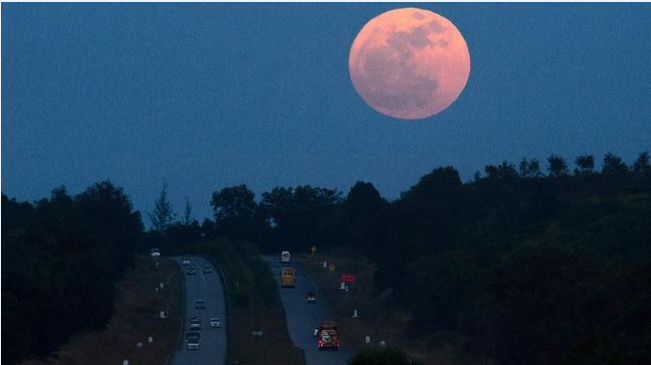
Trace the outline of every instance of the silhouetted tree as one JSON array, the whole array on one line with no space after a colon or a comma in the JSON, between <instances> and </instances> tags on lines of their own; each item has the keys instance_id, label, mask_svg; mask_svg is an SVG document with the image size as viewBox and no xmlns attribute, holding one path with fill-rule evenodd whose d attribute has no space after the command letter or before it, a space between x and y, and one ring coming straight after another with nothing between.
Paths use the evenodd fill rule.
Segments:
<instances>
[{"instance_id":1,"label":"silhouetted tree","mask_svg":"<svg viewBox=\"0 0 651 365\"><path fill-rule=\"evenodd\" d=\"M254 193L248 189L246 185L242 184L237 186L227 187L218 192L213 193L211 203L213 208L216 221L222 221L226 219L248 219L253 218L256 207L256 204L254 200Z\"/></svg>"},{"instance_id":2,"label":"silhouetted tree","mask_svg":"<svg viewBox=\"0 0 651 365\"><path fill-rule=\"evenodd\" d=\"M649 163L649 153L650 152L647 151L640 153L633 165L633 171L638 172L646 173L647 172L651 172L651 166Z\"/></svg>"},{"instance_id":3,"label":"silhouetted tree","mask_svg":"<svg viewBox=\"0 0 651 365\"><path fill-rule=\"evenodd\" d=\"M489 179L510 179L517 178L518 174L516 170L514 165L504 160L499 166L490 165L486 166L485 169Z\"/></svg>"},{"instance_id":4,"label":"silhouetted tree","mask_svg":"<svg viewBox=\"0 0 651 365\"><path fill-rule=\"evenodd\" d=\"M371 183L358 181L351 189L346 198L343 205L343 222L341 223L344 234L344 239L350 245L357 248L370 248L370 242L368 234L369 228L373 221L383 208L387 207L388 203Z\"/></svg>"},{"instance_id":5,"label":"silhouetted tree","mask_svg":"<svg viewBox=\"0 0 651 365\"><path fill-rule=\"evenodd\" d=\"M133 263L135 250L141 240L143 229L140 213L133 210L130 201L121 188L116 187L108 180L93 185L77 196L71 197L63 187L53 189L50 199L41 199L33 206L28 203L19 203L2 195L2 314L3 320L2 361L11 364L29 356L45 356L68 340L74 333L101 328L112 315L116 283Z\"/></svg>"},{"instance_id":6,"label":"silhouetted tree","mask_svg":"<svg viewBox=\"0 0 651 365\"><path fill-rule=\"evenodd\" d=\"M607 153L604 157L603 162L604 163L602 171L603 174L612 175L622 175L626 173L628 169L626 165L621 158L611 153Z\"/></svg>"},{"instance_id":7,"label":"silhouetted tree","mask_svg":"<svg viewBox=\"0 0 651 365\"><path fill-rule=\"evenodd\" d=\"M587 155L576 156L575 163L577 166L579 168L574 170L575 175L584 174L592 174L594 167L594 156L585 154Z\"/></svg>"},{"instance_id":8,"label":"silhouetted tree","mask_svg":"<svg viewBox=\"0 0 651 365\"><path fill-rule=\"evenodd\" d=\"M548 159L548 165L549 176L557 177L561 176L565 176L568 174L568 170L567 165L565 161L562 157L555 155L551 155Z\"/></svg>"},{"instance_id":9,"label":"silhouetted tree","mask_svg":"<svg viewBox=\"0 0 651 365\"><path fill-rule=\"evenodd\" d=\"M172 205L168 199L167 194L167 183L164 183L157 199L156 199L153 213L148 213L153 229L163 234L164 234L165 230L173 220L175 216L173 212Z\"/></svg>"},{"instance_id":10,"label":"silhouetted tree","mask_svg":"<svg viewBox=\"0 0 651 365\"><path fill-rule=\"evenodd\" d=\"M183 224L188 225L190 225L191 221L191 215L192 209L190 203L189 198L186 197L185 200L185 208L184 213Z\"/></svg>"},{"instance_id":11,"label":"silhouetted tree","mask_svg":"<svg viewBox=\"0 0 651 365\"><path fill-rule=\"evenodd\" d=\"M542 174L540 170L539 161L535 159L529 161L525 158L523 158L519 165L520 176L525 178L540 177Z\"/></svg>"}]
</instances>

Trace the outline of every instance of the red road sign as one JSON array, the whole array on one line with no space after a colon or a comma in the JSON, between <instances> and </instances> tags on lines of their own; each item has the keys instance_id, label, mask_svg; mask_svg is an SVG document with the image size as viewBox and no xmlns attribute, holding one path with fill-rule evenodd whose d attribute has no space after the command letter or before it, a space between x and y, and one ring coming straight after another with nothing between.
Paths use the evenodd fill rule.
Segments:
<instances>
[{"instance_id":1,"label":"red road sign","mask_svg":"<svg viewBox=\"0 0 651 365\"><path fill-rule=\"evenodd\" d=\"M348 283L354 283L356 280L356 275L348 274L342 274L341 277L341 282Z\"/></svg>"}]
</instances>

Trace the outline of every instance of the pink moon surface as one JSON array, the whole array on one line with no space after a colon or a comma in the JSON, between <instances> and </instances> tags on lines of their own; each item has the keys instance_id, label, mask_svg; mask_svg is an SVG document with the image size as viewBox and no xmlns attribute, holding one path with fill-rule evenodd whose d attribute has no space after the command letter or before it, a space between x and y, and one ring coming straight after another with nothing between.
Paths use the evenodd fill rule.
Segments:
<instances>
[{"instance_id":1,"label":"pink moon surface","mask_svg":"<svg viewBox=\"0 0 651 365\"><path fill-rule=\"evenodd\" d=\"M365 102L379 112L396 118L412 120L426 118L443 111L457 99L466 85L470 71L470 58L466 42L457 28L447 19L431 11L415 8L402 8L386 12L370 20L361 30L352 44L349 57L349 70L352 82L356 90Z\"/></svg>"}]
</instances>

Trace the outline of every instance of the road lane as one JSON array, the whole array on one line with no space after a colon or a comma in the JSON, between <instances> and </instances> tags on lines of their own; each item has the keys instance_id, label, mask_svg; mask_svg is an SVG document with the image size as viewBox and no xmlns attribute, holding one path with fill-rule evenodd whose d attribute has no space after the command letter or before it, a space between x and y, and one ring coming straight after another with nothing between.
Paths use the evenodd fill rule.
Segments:
<instances>
[{"instance_id":1,"label":"road lane","mask_svg":"<svg viewBox=\"0 0 651 365\"><path fill-rule=\"evenodd\" d=\"M307 365L345 365L348 359L354 356L354 350L345 343L345 336L343 336L341 347L338 351L318 351L316 344L316 339L313 332L315 326L321 321L331 319L330 315L322 300L322 296L313 280L308 277L305 271L293 263L281 264L279 255L277 256L264 256L272 271L280 292L280 296L285 310L286 321L290 338L295 346L303 350ZM295 288L280 288L280 272L282 267L291 267L295 268L296 282ZM317 300L315 304L307 304L305 299L307 292L315 292Z\"/></svg>"},{"instance_id":2,"label":"road lane","mask_svg":"<svg viewBox=\"0 0 651 365\"><path fill-rule=\"evenodd\" d=\"M176 352L171 363L175 365L225 365L227 344L226 327L225 295L220 275L216 268L207 260L201 257L189 256L191 264L183 267L181 257L172 257L181 266L185 279L185 290L186 296L184 329L182 333L183 341L182 345ZM195 316L201 318L201 330L197 331L201 334L200 350L186 350L185 335L189 332L190 318ZM222 323L221 328L210 328L209 321L211 317L219 317ZM195 309L195 300L206 300L206 309ZM195 268L196 275L188 275L186 270L190 267ZM210 266L212 273L203 272L204 266Z\"/></svg>"}]
</instances>

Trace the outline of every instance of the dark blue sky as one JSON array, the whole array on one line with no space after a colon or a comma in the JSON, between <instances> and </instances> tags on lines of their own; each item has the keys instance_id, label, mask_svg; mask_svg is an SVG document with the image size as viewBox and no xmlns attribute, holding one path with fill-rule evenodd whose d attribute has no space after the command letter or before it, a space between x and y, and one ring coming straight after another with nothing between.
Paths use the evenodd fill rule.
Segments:
<instances>
[{"instance_id":1,"label":"dark blue sky","mask_svg":"<svg viewBox=\"0 0 651 365\"><path fill-rule=\"evenodd\" d=\"M2 193L27 201L49 196L51 189L64 184L72 195L107 177L129 194L137 210L150 212L164 180L168 182L170 198L180 216L187 196L198 220L211 215L210 194L223 187L245 183L258 195L277 186L315 185L347 191L358 179L372 182L386 198L393 199L438 165L454 165L466 180L488 164L561 154L571 163L578 154L593 153L599 162L606 151L621 156L628 164L651 146L651 6L647 4L554 4L420 3L412 6L431 10L451 20L464 35L470 52L472 73L461 97L445 112L421 121L402 121L378 114L357 95L348 76L348 50L358 31L371 17L406 4L38 4L2 3Z\"/></svg>"}]
</instances>

